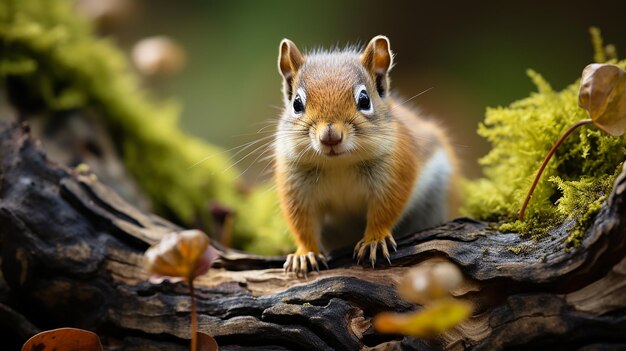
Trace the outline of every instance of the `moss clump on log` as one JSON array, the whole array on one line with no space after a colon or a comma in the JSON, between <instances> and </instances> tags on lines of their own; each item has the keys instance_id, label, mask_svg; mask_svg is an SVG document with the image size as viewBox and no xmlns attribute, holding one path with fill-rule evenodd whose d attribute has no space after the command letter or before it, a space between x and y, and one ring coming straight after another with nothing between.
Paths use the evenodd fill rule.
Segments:
<instances>
[{"instance_id":1,"label":"moss clump on log","mask_svg":"<svg viewBox=\"0 0 626 351\"><path fill-rule=\"evenodd\" d=\"M506 107L487 108L485 122L480 124L478 133L491 143L493 149L480 160L485 176L475 181L467 182L465 187L466 199L464 209L465 213L480 219L501 222L499 230L518 231L536 238L543 237L556 225L567 219L575 220L568 242L577 245L587 226L597 213L601 204L606 198L626 156L626 139L622 137L612 137L594 127L579 128L561 145L548 165L540 182L534 193L524 222L515 220L522 202L543 159L563 131L576 122L588 118L587 112L578 106L579 80L560 91L555 91L543 77L530 69L528 74L538 88L537 92ZM598 31L592 28L594 45L602 53L596 53L596 59L604 60L606 56ZM619 62L613 57L609 62L626 69L626 60Z\"/></svg>"},{"instance_id":2,"label":"moss clump on log","mask_svg":"<svg viewBox=\"0 0 626 351\"><path fill-rule=\"evenodd\" d=\"M279 215L266 209L276 207L277 200L274 194L251 195L254 201L246 201L251 197L240 192L236 180L237 170L229 167L230 162L220 148L208 144L182 131L178 126L179 107L174 101L154 102L141 90L122 53L108 40L96 37L90 24L74 13L71 1L8 0L0 2L0 86L7 90L9 85L20 86L19 107L21 111L54 112L75 109L95 109L110 130L127 167L143 190L151 199L158 213L168 214L189 225L199 221L207 228L212 228L212 218L209 212L210 203L217 202L236 211L232 243L241 248L251 248L260 253L275 253L290 250L290 242ZM194 167L189 166L210 155L210 159ZM257 236L258 231L264 233L264 237Z\"/></svg>"}]
</instances>

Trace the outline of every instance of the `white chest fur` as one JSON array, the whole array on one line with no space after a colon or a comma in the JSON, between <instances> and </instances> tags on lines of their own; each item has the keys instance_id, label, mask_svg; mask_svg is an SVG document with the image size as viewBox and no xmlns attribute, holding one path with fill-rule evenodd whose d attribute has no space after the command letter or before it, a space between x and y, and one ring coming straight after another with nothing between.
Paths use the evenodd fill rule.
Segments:
<instances>
[{"instance_id":1,"label":"white chest fur","mask_svg":"<svg viewBox=\"0 0 626 351\"><path fill-rule=\"evenodd\" d=\"M324 250L331 250L341 247L352 245L362 237L365 228L367 209L367 202L370 195L364 181L355 167L344 166L324 169L315 174L315 179L308 185L314 187L310 200L314 203L318 217L322 224L321 231L321 242Z\"/></svg>"},{"instance_id":2,"label":"white chest fur","mask_svg":"<svg viewBox=\"0 0 626 351\"><path fill-rule=\"evenodd\" d=\"M360 177L356 168L352 167L339 167L323 170L320 174L319 179L316 179L316 192L315 199L319 210L327 216L330 215L334 217L343 214L359 214L365 210L368 197L367 188Z\"/></svg>"}]
</instances>

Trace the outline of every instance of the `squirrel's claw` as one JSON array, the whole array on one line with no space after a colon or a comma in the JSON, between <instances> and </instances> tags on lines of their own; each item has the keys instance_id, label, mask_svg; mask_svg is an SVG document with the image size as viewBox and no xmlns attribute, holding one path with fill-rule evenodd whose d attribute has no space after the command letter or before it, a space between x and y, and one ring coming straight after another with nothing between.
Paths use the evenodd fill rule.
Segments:
<instances>
[{"instance_id":1,"label":"squirrel's claw","mask_svg":"<svg viewBox=\"0 0 626 351\"><path fill-rule=\"evenodd\" d=\"M389 235L386 239L388 240L391 245L394 252L397 252L397 244L393 236Z\"/></svg>"},{"instance_id":2,"label":"squirrel's claw","mask_svg":"<svg viewBox=\"0 0 626 351\"><path fill-rule=\"evenodd\" d=\"M310 264L311 264L311 268L316 271L319 272L319 266L314 253L313 252L309 252L308 254L307 252L307 258Z\"/></svg>"},{"instance_id":3,"label":"squirrel's claw","mask_svg":"<svg viewBox=\"0 0 626 351\"><path fill-rule=\"evenodd\" d=\"M297 268L296 275L298 275L298 273L302 273L306 279L308 278L307 275L308 270L307 257L303 255L301 256L299 256L299 260L300 266Z\"/></svg>"},{"instance_id":4,"label":"squirrel's claw","mask_svg":"<svg viewBox=\"0 0 626 351\"><path fill-rule=\"evenodd\" d=\"M389 265L391 265L389 249L388 251L387 243L384 239L381 243L381 250L383 255L386 259L388 261ZM394 247L393 245L392 243L392 247ZM394 249L395 251L395 248Z\"/></svg>"},{"instance_id":5,"label":"squirrel's claw","mask_svg":"<svg viewBox=\"0 0 626 351\"><path fill-rule=\"evenodd\" d=\"M288 254L285 263L283 265L284 272L286 272L288 271L288 267L290 267L293 260L294 255L292 254Z\"/></svg>"},{"instance_id":6,"label":"squirrel's claw","mask_svg":"<svg viewBox=\"0 0 626 351\"><path fill-rule=\"evenodd\" d=\"M388 240L394 252L397 250L397 245L391 234L385 238L381 240L377 241L372 241L366 242L365 239L361 239L356 245L354 251L353 258L357 258L357 264L360 264L361 260L366 257L366 253L369 249L369 261L374 269L377 258L377 250L379 246L383 255L389 264L391 264L390 255L388 247L387 240Z\"/></svg>"},{"instance_id":7,"label":"squirrel's claw","mask_svg":"<svg viewBox=\"0 0 626 351\"><path fill-rule=\"evenodd\" d=\"M322 263L328 270L326 259L323 255L312 252L309 252L304 255L296 254L289 254L283 266L285 274L286 273L294 272L298 278L302 276L306 279L308 277L308 273L314 270L318 272L320 271L320 265L318 262Z\"/></svg>"}]
</instances>

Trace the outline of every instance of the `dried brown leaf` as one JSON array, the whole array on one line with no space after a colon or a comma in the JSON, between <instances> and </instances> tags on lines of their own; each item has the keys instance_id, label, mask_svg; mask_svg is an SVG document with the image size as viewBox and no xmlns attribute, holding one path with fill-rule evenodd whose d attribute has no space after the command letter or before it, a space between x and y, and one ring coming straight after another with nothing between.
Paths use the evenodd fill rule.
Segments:
<instances>
[{"instance_id":1,"label":"dried brown leaf","mask_svg":"<svg viewBox=\"0 0 626 351\"><path fill-rule=\"evenodd\" d=\"M615 65L609 64L590 64L583 70L579 94L579 106L587 110L594 124L599 128L613 136L619 136L623 135L626 128L626 71Z\"/></svg>"}]
</instances>

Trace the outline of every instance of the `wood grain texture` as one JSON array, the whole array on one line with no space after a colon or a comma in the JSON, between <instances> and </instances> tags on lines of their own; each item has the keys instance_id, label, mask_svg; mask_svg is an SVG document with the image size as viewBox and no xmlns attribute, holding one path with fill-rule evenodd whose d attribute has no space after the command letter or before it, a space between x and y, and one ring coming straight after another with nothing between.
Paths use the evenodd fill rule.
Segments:
<instances>
[{"instance_id":1,"label":"wood grain texture","mask_svg":"<svg viewBox=\"0 0 626 351\"><path fill-rule=\"evenodd\" d=\"M331 253L329 260L330 269L301 280L282 274L283 257L262 257L226 250L212 269L196 281L200 330L215 337L222 350L426 350L430 349L475 350L517 349L590 350L623 349L626 345L626 204L626 172L622 172L611 195L578 248L565 249L565 238L572 223L565 223L553 231L548 239L534 244L512 233L498 233L486 223L462 218L400 240L398 252L391 254L392 266L380 263L375 270L353 264L351 248ZM49 161L38 142L29 137L28 127L0 123L0 236L2 272L11 296L2 302L12 314L26 318L14 327L21 332L66 326L86 328L97 332L108 350L185 350L190 337L188 288L181 284L150 284L142 263L143 251L166 233L182 229L159 217L138 211L89 174L80 174ZM429 342L408 337L377 334L371 327L371 317L384 310L406 311L418 308L400 299L394 285L409 268L449 259L464 272L464 284L452 293L476 306L473 317L437 340ZM522 247L517 255L509 247Z\"/></svg>"}]
</instances>

